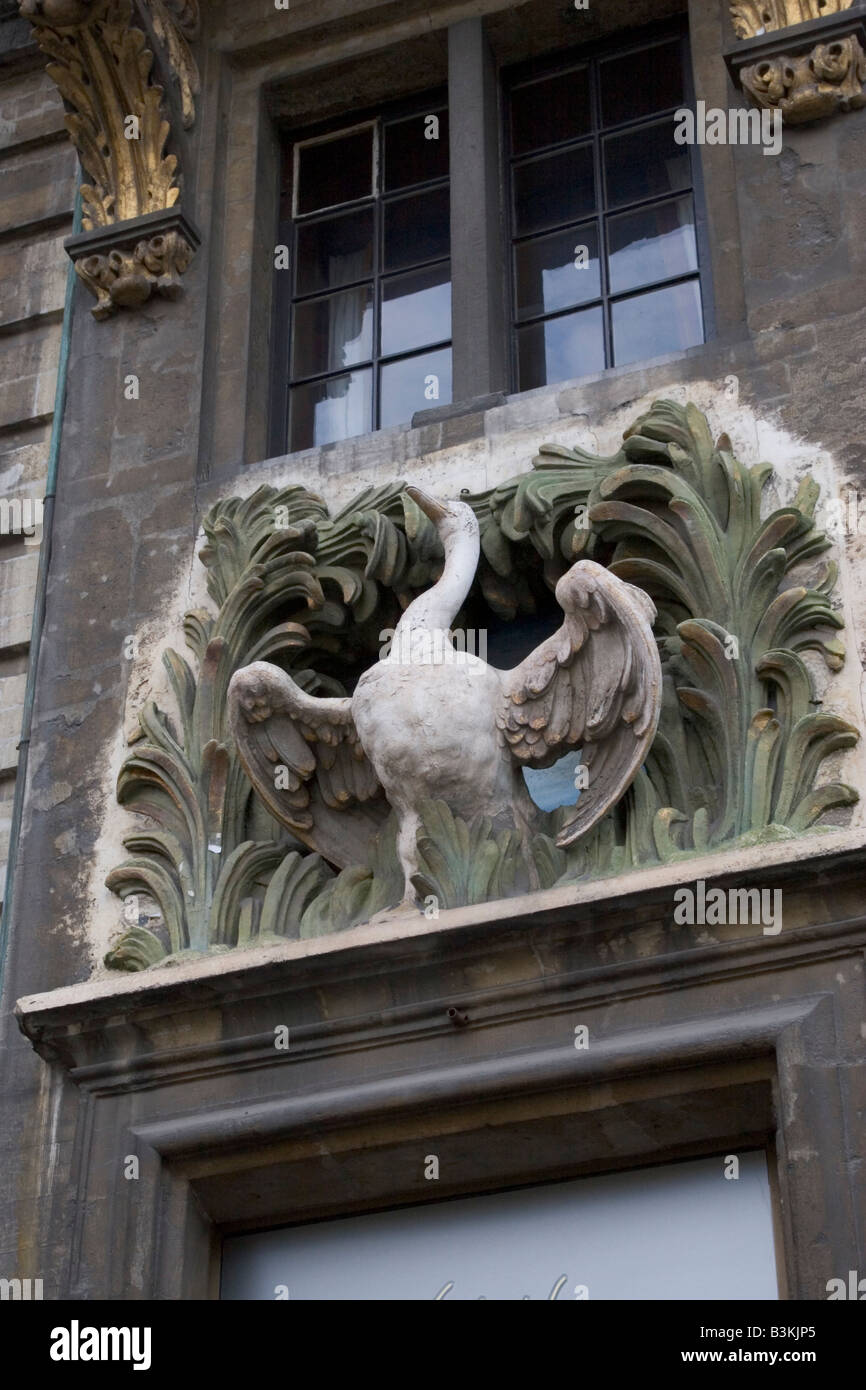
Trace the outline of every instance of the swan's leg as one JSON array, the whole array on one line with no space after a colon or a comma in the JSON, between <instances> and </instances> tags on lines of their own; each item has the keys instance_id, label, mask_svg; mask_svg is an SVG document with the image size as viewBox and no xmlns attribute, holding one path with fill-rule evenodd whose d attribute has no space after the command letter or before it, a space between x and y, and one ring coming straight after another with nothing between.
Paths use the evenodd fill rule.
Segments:
<instances>
[{"instance_id":1,"label":"swan's leg","mask_svg":"<svg viewBox=\"0 0 866 1390\"><path fill-rule=\"evenodd\" d=\"M378 912L367 923L372 926L389 924L394 920L419 911L418 897L412 882L412 876L418 869L416 836L420 823L417 813L411 810L398 810L399 826L396 845L398 858L404 875L404 891L402 900L394 905Z\"/></svg>"},{"instance_id":2,"label":"swan's leg","mask_svg":"<svg viewBox=\"0 0 866 1390\"><path fill-rule=\"evenodd\" d=\"M397 841L397 853L404 875L404 888L403 905L417 907L417 893L412 882L413 875L418 871L417 834L420 824L420 819L416 811L407 808L401 813Z\"/></svg>"},{"instance_id":3,"label":"swan's leg","mask_svg":"<svg viewBox=\"0 0 866 1390\"><path fill-rule=\"evenodd\" d=\"M528 873L530 891L538 891L542 887L537 868L532 853L531 843L535 828L534 805L531 811L526 805L521 795L515 794L513 802L513 811L515 826L518 832Z\"/></svg>"}]
</instances>

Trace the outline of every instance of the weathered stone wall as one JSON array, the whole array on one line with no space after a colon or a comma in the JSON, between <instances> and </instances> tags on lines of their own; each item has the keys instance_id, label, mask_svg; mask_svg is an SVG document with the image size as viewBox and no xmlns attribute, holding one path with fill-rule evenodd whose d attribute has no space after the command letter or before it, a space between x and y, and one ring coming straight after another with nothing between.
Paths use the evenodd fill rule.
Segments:
<instances>
[{"instance_id":1,"label":"weathered stone wall","mask_svg":"<svg viewBox=\"0 0 866 1390\"><path fill-rule=\"evenodd\" d=\"M52 424L67 267L61 240L71 231L76 163L63 122L62 102L30 37L29 26L18 18L15 5L0 9L0 498L32 503L42 500ZM25 535L0 534L0 885L5 879L9 826L14 789L39 546L39 531L28 544Z\"/></svg>"},{"instance_id":2,"label":"weathered stone wall","mask_svg":"<svg viewBox=\"0 0 866 1390\"><path fill-rule=\"evenodd\" d=\"M866 278L864 165L866 110L788 131L778 159L749 147L702 149L717 332L709 344L672 359L516 397L496 409L346 442L296 458L264 460L266 370L276 191L276 117L332 114L376 93L424 88L442 72L445 23L488 13L491 39L503 62L516 56L521 34L578 42L582 35L560 4L323 1L263 14L238 0L207 6L199 55L203 81L188 176L203 242L176 304L153 298L143 309L97 324L83 286L76 291L51 578L0 1040L11 1121L0 1136L0 1275L44 1277L47 1293L106 1288L92 1255L72 1269L68 1250L95 1250L111 1240L110 1155L104 1147L90 1176L86 1211L77 1210L76 1194L87 1169L87 1098L19 1036L11 1011L14 1000L87 981L119 919L119 907L101 884L128 819L112 802L112 781L124 752L124 727L147 688L159 695L159 648L178 644L178 619L201 594L194 544L206 509L222 495L297 478L341 503L366 483L402 476L421 483L478 489L519 470L546 440L613 450L616 432L656 395L695 396L749 464L764 456L778 467L777 495L785 501L808 464L829 490L866 492L866 456L863 446ZM0 253L15 256L23 227L41 229L30 250L37 279L15 272L0 296L28 381L0 421L4 465L30 480L44 463L65 266L56 241L69 224L71 152L43 132L59 130L59 104L34 68L8 77L8 89L21 82L29 123L45 92L46 124L22 138L19 124L8 166L24 170ZM785 993L838 990L846 1062L854 1059L862 986L853 962L837 972L833 949L811 964L812 942L856 911L856 840L848 838L844 865L822 869L813 894L801 884ZM672 949L677 969L659 968L659 1017L673 1026L679 1016L678 971L699 980L703 958L667 937L658 898L645 936L622 955L633 975L616 976L616 993L640 992L640 971ZM723 0L692 0L689 16L697 92L710 106L739 106L720 52L730 37ZM854 533L843 540L843 601L853 656L826 698L865 729L857 657L866 655L866 609L857 579L865 539ZM839 1160L839 1183L862 1183L853 1067L833 1090L848 1148ZM528 920L513 954L502 953L491 977L480 963L467 988L533 986ZM596 6L584 36L669 14L678 6L646 3ZM132 1011L120 1024L133 1124L138 1080L152 1045ZM306 1019L341 1044L357 1003L350 982L340 981L322 1017ZM221 1018L204 1009L200 1018L181 1011L172 1047L221 1045ZM407 1008L412 986L404 980L390 993L371 984L360 1009ZM406 1048L406 1066L452 1058L451 1037ZM772 954L763 942L761 980L748 1000L778 992ZM372 1077L383 1062L374 1036L358 1052ZM258 1084L215 1066L236 1099ZM571 970L596 969L603 961L590 950L569 962ZM749 943L730 965L731 978L749 975ZM23 576L36 558L23 553L0 562ZM140 379L139 399L127 400L123 380L132 372ZM589 927L593 909L574 909L575 932ZM352 1085L351 1046L335 1071ZM863 769L859 751L844 767L850 781ZM26 628L13 626L6 647L26 643ZM709 1011L709 982L693 1012ZM732 990L731 1009L743 1007L747 992ZM846 935L839 956L863 949ZM130 636L138 641L138 658L123 654Z\"/></svg>"}]
</instances>

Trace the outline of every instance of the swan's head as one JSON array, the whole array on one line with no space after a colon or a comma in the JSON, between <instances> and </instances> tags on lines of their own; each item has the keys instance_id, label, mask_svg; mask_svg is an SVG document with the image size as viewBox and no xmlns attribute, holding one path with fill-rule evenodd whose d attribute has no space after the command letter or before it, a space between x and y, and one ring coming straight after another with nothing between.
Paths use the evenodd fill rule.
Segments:
<instances>
[{"instance_id":1,"label":"swan's head","mask_svg":"<svg viewBox=\"0 0 866 1390\"><path fill-rule=\"evenodd\" d=\"M461 501L448 501L435 498L411 484L406 489L407 493L433 524L443 544L460 535L478 536L479 530L477 519L471 507Z\"/></svg>"}]
</instances>

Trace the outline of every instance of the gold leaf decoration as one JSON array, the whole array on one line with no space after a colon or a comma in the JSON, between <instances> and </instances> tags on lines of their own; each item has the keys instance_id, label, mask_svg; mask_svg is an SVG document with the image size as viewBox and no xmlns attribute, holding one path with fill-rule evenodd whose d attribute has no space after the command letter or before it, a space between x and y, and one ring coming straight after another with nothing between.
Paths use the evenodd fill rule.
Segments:
<instances>
[{"instance_id":1,"label":"gold leaf decoration","mask_svg":"<svg viewBox=\"0 0 866 1390\"><path fill-rule=\"evenodd\" d=\"M814 20L851 9L853 0L732 0L730 7L737 38L745 39Z\"/></svg>"}]
</instances>

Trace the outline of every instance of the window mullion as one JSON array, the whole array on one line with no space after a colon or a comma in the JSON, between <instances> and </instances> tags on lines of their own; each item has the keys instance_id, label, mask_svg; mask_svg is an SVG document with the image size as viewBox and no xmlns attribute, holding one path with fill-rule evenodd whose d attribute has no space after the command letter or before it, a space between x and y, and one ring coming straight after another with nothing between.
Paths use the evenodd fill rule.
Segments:
<instances>
[{"instance_id":1,"label":"window mullion","mask_svg":"<svg viewBox=\"0 0 866 1390\"><path fill-rule=\"evenodd\" d=\"M449 26L449 73L451 216L453 399L456 403L507 389L507 333L504 289L506 272L502 236L503 216L499 159L497 72L481 18L474 18Z\"/></svg>"}]
</instances>

